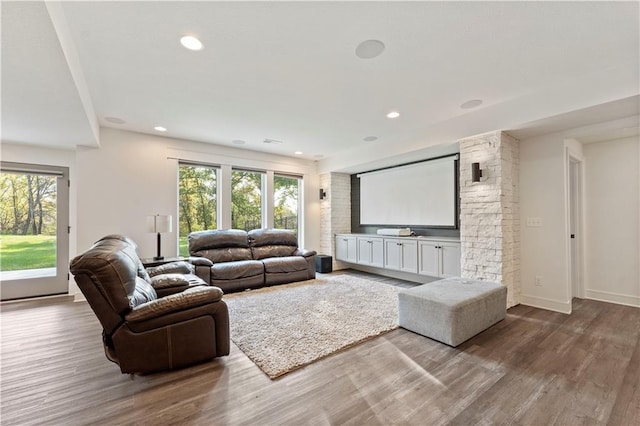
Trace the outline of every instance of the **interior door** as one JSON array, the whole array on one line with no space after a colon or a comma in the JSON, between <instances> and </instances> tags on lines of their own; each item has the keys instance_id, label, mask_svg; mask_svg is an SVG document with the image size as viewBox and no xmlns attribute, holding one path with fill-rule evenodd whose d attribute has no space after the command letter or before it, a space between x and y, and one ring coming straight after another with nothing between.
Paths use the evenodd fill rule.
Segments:
<instances>
[{"instance_id":1,"label":"interior door","mask_svg":"<svg viewBox=\"0 0 640 426\"><path fill-rule=\"evenodd\" d=\"M0 162L0 300L6 300L68 293L69 236L69 189L68 168L62 167L6 162Z\"/></svg>"},{"instance_id":2,"label":"interior door","mask_svg":"<svg viewBox=\"0 0 640 426\"><path fill-rule=\"evenodd\" d=\"M581 246L580 242L582 237L581 232L581 219L582 215L581 210L581 162L571 157L569 163L569 221L570 243L570 281L572 297L582 298L582 284L581 263L582 261L580 248Z\"/></svg>"}]
</instances>

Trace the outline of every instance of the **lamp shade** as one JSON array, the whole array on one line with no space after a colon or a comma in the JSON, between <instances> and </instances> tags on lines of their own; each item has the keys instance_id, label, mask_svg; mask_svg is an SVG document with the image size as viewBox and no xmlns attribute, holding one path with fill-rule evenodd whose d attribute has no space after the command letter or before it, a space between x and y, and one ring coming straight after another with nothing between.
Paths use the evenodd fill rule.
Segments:
<instances>
[{"instance_id":1,"label":"lamp shade","mask_svg":"<svg viewBox=\"0 0 640 426\"><path fill-rule=\"evenodd\" d=\"M172 231L172 215L165 215L155 214L157 215L147 216L147 231L151 233L167 233Z\"/></svg>"}]
</instances>

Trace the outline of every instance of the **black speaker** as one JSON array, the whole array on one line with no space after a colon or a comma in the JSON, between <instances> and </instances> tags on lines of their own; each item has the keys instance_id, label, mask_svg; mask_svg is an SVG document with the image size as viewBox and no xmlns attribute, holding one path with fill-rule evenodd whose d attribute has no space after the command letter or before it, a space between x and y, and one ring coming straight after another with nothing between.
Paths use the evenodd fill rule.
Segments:
<instances>
[{"instance_id":1,"label":"black speaker","mask_svg":"<svg viewBox=\"0 0 640 426\"><path fill-rule=\"evenodd\" d=\"M321 273L328 273L332 272L332 256L326 255L317 255L316 258L316 272Z\"/></svg>"}]
</instances>

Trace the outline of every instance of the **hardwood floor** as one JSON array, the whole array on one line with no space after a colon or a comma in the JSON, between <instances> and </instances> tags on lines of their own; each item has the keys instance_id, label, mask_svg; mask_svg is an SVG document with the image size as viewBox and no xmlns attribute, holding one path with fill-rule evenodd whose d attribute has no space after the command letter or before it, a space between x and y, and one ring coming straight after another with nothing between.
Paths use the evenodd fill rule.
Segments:
<instances>
[{"instance_id":1,"label":"hardwood floor","mask_svg":"<svg viewBox=\"0 0 640 426\"><path fill-rule=\"evenodd\" d=\"M521 306L510 309L506 319L455 349L400 328L272 381L233 344L230 356L181 370L145 376L122 375L116 365L109 362L102 353L100 325L86 303L54 302L2 305L1 310L0 422L4 425L50 424L54 425L103 424L130 424L153 425L176 424L229 425L314 424L385 425L389 424L432 425L510 424L525 425L640 425L640 309L588 300L575 300L572 316ZM412 285L402 281L351 271L346 273L402 286Z\"/></svg>"}]
</instances>

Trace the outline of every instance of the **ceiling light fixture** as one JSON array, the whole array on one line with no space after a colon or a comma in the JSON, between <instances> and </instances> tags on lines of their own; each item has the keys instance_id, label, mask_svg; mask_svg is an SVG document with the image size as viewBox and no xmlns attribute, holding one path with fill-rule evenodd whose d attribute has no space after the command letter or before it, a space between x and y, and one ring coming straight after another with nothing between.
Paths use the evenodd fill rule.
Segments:
<instances>
[{"instance_id":1,"label":"ceiling light fixture","mask_svg":"<svg viewBox=\"0 0 640 426\"><path fill-rule=\"evenodd\" d=\"M360 43L356 48L355 52L358 57L362 59L371 59L376 57L380 55L384 51L385 47L384 43L378 40L367 40Z\"/></svg>"},{"instance_id":2,"label":"ceiling light fixture","mask_svg":"<svg viewBox=\"0 0 640 426\"><path fill-rule=\"evenodd\" d=\"M470 100L460 105L460 108L465 109L471 109L480 106L483 102L482 100L478 99L473 99L475 100Z\"/></svg>"},{"instance_id":3,"label":"ceiling light fixture","mask_svg":"<svg viewBox=\"0 0 640 426\"><path fill-rule=\"evenodd\" d=\"M393 112L389 112L386 116L389 118L396 118L400 116L400 113L396 111L391 111Z\"/></svg>"},{"instance_id":4,"label":"ceiling light fixture","mask_svg":"<svg viewBox=\"0 0 640 426\"><path fill-rule=\"evenodd\" d=\"M244 145L246 142L244 140L240 140L236 139L237 140L232 140L232 143L236 145Z\"/></svg>"},{"instance_id":5,"label":"ceiling light fixture","mask_svg":"<svg viewBox=\"0 0 640 426\"><path fill-rule=\"evenodd\" d=\"M181 44L187 49L191 50L198 51L203 49L203 45L201 41L195 37L191 36L183 36L180 40Z\"/></svg>"},{"instance_id":6,"label":"ceiling light fixture","mask_svg":"<svg viewBox=\"0 0 640 426\"><path fill-rule=\"evenodd\" d=\"M367 142L372 142L377 140L379 138L375 136L368 136L362 139Z\"/></svg>"},{"instance_id":7,"label":"ceiling light fixture","mask_svg":"<svg viewBox=\"0 0 640 426\"><path fill-rule=\"evenodd\" d=\"M155 128L154 126L154 130L161 132L165 132L168 130L164 127L160 126L156 126Z\"/></svg>"},{"instance_id":8,"label":"ceiling light fixture","mask_svg":"<svg viewBox=\"0 0 640 426\"><path fill-rule=\"evenodd\" d=\"M278 140L270 139L267 138L266 140L265 138L263 142L267 144L282 144L283 142Z\"/></svg>"},{"instance_id":9,"label":"ceiling light fixture","mask_svg":"<svg viewBox=\"0 0 640 426\"><path fill-rule=\"evenodd\" d=\"M301 151L295 151L294 154L297 155L301 155L304 153Z\"/></svg>"}]
</instances>

